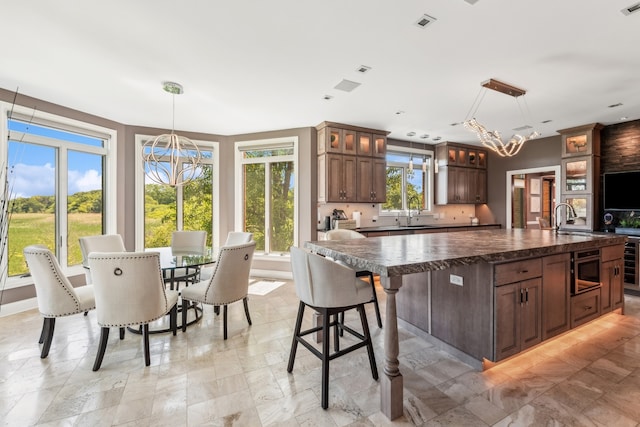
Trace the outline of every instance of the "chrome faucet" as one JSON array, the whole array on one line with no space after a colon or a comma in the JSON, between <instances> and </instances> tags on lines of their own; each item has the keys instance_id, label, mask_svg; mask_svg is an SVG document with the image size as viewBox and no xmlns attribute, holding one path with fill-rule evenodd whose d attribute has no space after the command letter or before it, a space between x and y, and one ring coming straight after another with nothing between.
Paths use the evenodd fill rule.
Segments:
<instances>
[{"instance_id":1,"label":"chrome faucet","mask_svg":"<svg viewBox=\"0 0 640 427\"><path fill-rule=\"evenodd\" d=\"M559 229L560 225L558 214L558 211L561 206L566 206L567 208L568 215L567 216L567 220L576 218L578 216L577 215L573 206L568 203L564 202L556 205L555 208L554 219L554 223L553 230L557 233Z\"/></svg>"},{"instance_id":2,"label":"chrome faucet","mask_svg":"<svg viewBox=\"0 0 640 427\"><path fill-rule=\"evenodd\" d=\"M412 222L411 205L411 201L417 201L418 205L417 203L416 215L419 215L420 209L419 210L420 207L419 202L420 204L420 199L418 196L414 196L409 198L408 203L408 210L407 225L410 226Z\"/></svg>"}]
</instances>

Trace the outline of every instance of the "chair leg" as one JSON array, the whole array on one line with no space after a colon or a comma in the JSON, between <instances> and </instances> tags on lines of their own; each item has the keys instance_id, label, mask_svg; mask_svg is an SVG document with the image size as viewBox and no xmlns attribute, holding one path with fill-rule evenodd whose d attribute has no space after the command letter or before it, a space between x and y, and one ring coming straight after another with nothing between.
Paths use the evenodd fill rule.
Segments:
<instances>
[{"instance_id":1,"label":"chair leg","mask_svg":"<svg viewBox=\"0 0 640 427\"><path fill-rule=\"evenodd\" d=\"M344 318L345 316L344 311L339 314L339 322L341 325L344 324ZM336 333L339 333L340 337L344 335L344 330L341 328L339 328L339 332L337 328Z\"/></svg>"},{"instance_id":2,"label":"chair leg","mask_svg":"<svg viewBox=\"0 0 640 427\"><path fill-rule=\"evenodd\" d=\"M123 340L125 336L125 329L126 328L123 327L119 328L119 336L120 340Z\"/></svg>"},{"instance_id":3,"label":"chair leg","mask_svg":"<svg viewBox=\"0 0 640 427\"><path fill-rule=\"evenodd\" d=\"M105 352L109 334L109 327L101 327L101 333L99 346L93 368L93 371L98 371L101 366Z\"/></svg>"},{"instance_id":4,"label":"chair leg","mask_svg":"<svg viewBox=\"0 0 640 427\"><path fill-rule=\"evenodd\" d=\"M323 331L322 354L322 384L321 386L322 390L321 405L323 409L327 409L328 407L329 370L329 364L330 348L329 344L330 338L329 336L330 332L330 317L327 310L323 310Z\"/></svg>"},{"instance_id":5,"label":"chair leg","mask_svg":"<svg viewBox=\"0 0 640 427\"><path fill-rule=\"evenodd\" d=\"M43 324L40 337L38 342L41 344L44 342L44 339L46 335L46 331L48 323L47 318L43 318Z\"/></svg>"},{"instance_id":6,"label":"chair leg","mask_svg":"<svg viewBox=\"0 0 640 427\"><path fill-rule=\"evenodd\" d=\"M365 336L366 346L372 372L372 375L375 380L378 380L378 373L374 355L372 343L365 310L363 305L358 305L357 309L360 315L361 322L363 330L363 335Z\"/></svg>"},{"instance_id":7,"label":"chair leg","mask_svg":"<svg viewBox=\"0 0 640 427\"><path fill-rule=\"evenodd\" d=\"M250 316L248 305L248 299L246 296L243 300L244 308L246 317L249 325L252 325L252 322Z\"/></svg>"},{"instance_id":8,"label":"chair leg","mask_svg":"<svg viewBox=\"0 0 640 427\"><path fill-rule=\"evenodd\" d=\"M170 326L174 337L175 335L176 337L177 329L177 303L171 308L170 313Z\"/></svg>"},{"instance_id":9,"label":"chair leg","mask_svg":"<svg viewBox=\"0 0 640 427\"><path fill-rule=\"evenodd\" d=\"M55 324L55 318L44 318L43 330L41 334L41 339L44 332L44 341L43 347L41 353L41 358L46 358L48 355L52 341L54 332Z\"/></svg>"},{"instance_id":10,"label":"chair leg","mask_svg":"<svg viewBox=\"0 0 640 427\"><path fill-rule=\"evenodd\" d=\"M147 323L143 325L143 336L144 350L145 362L145 366L150 366L150 359L149 338L149 327L148 323Z\"/></svg>"},{"instance_id":11,"label":"chair leg","mask_svg":"<svg viewBox=\"0 0 640 427\"><path fill-rule=\"evenodd\" d=\"M227 310L228 306L225 304L223 307L223 335L225 341L227 338Z\"/></svg>"},{"instance_id":12,"label":"chair leg","mask_svg":"<svg viewBox=\"0 0 640 427\"><path fill-rule=\"evenodd\" d=\"M187 313L189 305L189 301L183 298L182 301L182 333L186 332L187 324Z\"/></svg>"},{"instance_id":13,"label":"chair leg","mask_svg":"<svg viewBox=\"0 0 640 427\"><path fill-rule=\"evenodd\" d=\"M344 312L340 312L342 313L332 315L335 323L335 328L333 336L334 336L334 350L335 352L339 352L339 337L343 335L343 331L341 327L341 322L343 322L344 318ZM341 321L339 323L339 317L341 317Z\"/></svg>"},{"instance_id":14,"label":"chair leg","mask_svg":"<svg viewBox=\"0 0 640 427\"><path fill-rule=\"evenodd\" d=\"M298 342L298 338L300 334L301 327L305 306L305 304L300 300L298 313L295 326L294 331L290 353L288 365L287 372L291 373L293 369L294 365Z\"/></svg>"},{"instance_id":15,"label":"chair leg","mask_svg":"<svg viewBox=\"0 0 640 427\"><path fill-rule=\"evenodd\" d=\"M373 296L373 300L376 316L378 327L381 328L383 327L381 317L379 305L377 296L375 288L375 285L373 273L369 273L369 279L371 284Z\"/></svg>"},{"instance_id":16,"label":"chair leg","mask_svg":"<svg viewBox=\"0 0 640 427\"><path fill-rule=\"evenodd\" d=\"M85 311L84 314L85 318L88 314L88 311Z\"/></svg>"},{"instance_id":17,"label":"chair leg","mask_svg":"<svg viewBox=\"0 0 640 427\"><path fill-rule=\"evenodd\" d=\"M217 315L221 314L220 313L220 307L218 306L214 306L214 313Z\"/></svg>"}]
</instances>

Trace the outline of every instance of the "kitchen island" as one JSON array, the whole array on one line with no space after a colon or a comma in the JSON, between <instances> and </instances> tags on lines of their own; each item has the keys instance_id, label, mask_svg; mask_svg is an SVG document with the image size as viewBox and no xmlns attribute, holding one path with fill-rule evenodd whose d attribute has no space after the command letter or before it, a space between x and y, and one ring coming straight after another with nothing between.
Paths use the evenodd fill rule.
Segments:
<instances>
[{"instance_id":1,"label":"kitchen island","mask_svg":"<svg viewBox=\"0 0 640 427\"><path fill-rule=\"evenodd\" d=\"M391 420L403 414L403 382L399 367L398 322L439 341L474 366L482 368L518 353L546 339L593 319L604 313L602 308L623 310L622 283L619 273L626 237L608 234L556 233L546 230L479 230L450 233L439 233L381 237L344 241L307 242L305 246L314 252L340 260L358 270L368 270L378 274L387 297L386 307L384 372L381 378L381 410ZM601 255L602 286L576 295L571 294L571 255L577 251L596 250Z\"/></svg>"}]
</instances>

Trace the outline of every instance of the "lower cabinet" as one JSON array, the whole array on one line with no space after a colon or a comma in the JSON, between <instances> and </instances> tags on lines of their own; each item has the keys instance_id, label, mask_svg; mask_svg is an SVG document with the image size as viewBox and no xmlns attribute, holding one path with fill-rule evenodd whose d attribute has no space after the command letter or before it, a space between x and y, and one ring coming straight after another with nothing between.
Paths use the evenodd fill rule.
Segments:
<instances>
[{"instance_id":1,"label":"lower cabinet","mask_svg":"<svg viewBox=\"0 0 640 427\"><path fill-rule=\"evenodd\" d=\"M624 292L624 248L619 246L610 246L601 248L601 311L604 313L614 310L623 306Z\"/></svg>"},{"instance_id":2,"label":"lower cabinet","mask_svg":"<svg viewBox=\"0 0 640 427\"><path fill-rule=\"evenodd\" d=\"M601 315L601 288L597 288L590 291L584 292L576 295L571 298L571 328L576 327L595 319Z\"/></svg>"},{"instance_id":3,"label":"lower cabinet","mask_svg":"<svg viewBox=\"0 0 640 427\"><path fill-rule=\"evenodd\" d=\"M547 339L562 333L570 329L570 313L571 257L569 253L562 254L543 257L542 300L542 306L543 328L542 334L543 340Z\"/></svg>"}]
</instances>

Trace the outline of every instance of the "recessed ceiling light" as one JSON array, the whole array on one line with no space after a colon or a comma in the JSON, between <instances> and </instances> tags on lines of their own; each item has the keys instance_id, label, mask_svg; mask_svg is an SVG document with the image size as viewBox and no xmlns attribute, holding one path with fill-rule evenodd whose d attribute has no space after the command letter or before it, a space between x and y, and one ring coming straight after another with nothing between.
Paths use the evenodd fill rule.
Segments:
<instances>
[{"instance_id":1,"label":"recessed ceiling light","mask_svg":"<svg viewBox=\"0 0 640 427\"><path fill-rule=\"evenodd\" d=\"M323 98L325 100L330 100L334 97L330 95L324 95Z\"/></svg>"},{"instance_id":2,"label":"recessed ceiling light","mask_svg":"<svg viewBox=\"0 0 640 427\"><path fill-rule=\"evenodd\" d=\"M532 129L533 128L529 125L525 125L518 127L511 130L517 131L520 131L530 129Z\"/></svg>"},{"instance_id":3,"label":"recessed ceiling light","mask_svg":"<svg viewBox=\"0 0 640 427\"><path fill-rule=\"evenodd\" d=\"M621 117L620 120L621 121L627 120L629 118L625 116L626 117Z\"/></svg>"},{"instance_id":4,"label":"recessed ceiling light","mask_svg":"<svg viewBox=\"0 0 640 427\"><path fill-rule=\"evenodd\" d=\"M414 24L420 28L425 28L436 20L437 19L426 14L423 14Z\"/></svg>"},{"instance_id":5,"label":"recessed ceiling light","mask_svg":"<svg viewBox=\"0 0 640 427\"><path fill-rule=\"evenodd\" d=\"M412 131L410 133L409 131L406 135L410 137L412 137L416 135L416 133Z\"/></svg>"},{"instance_id":6,"label":"recessed ceiling light","mask_svg":"<svg viewBox=\"0 0 640 427\"><path fill-rule=\"evenodd\" d=\"M634 4L621 10L621 12L625 15L629 15L636 12L640 11L640 3L635 3L637 4Z\"/></svg>"},{"instance_id":7,"label":"recessed ceiling light","mask_svg":"<svg viewBox=\"0 0 640 427\"><path fill-rule=\"evenodd\" d=\"M608 108L615 108L623 105L623 104L619 102L620 103L617 103L609 105L608 104Z\"/></svg>"},{"instance_id":8,"label":"recessed ceiling light","mask_svg":"<svg viewBox=\"0 0 640 427\"><path fill-rule=\"evenodd\" d=\"M358 67L356 71L363 74L366 73L371 70L371 67L364 65L362 65Z\"/></svg>"},{"instance_id":9,"label":"recessed ceiling light","mask_svg":"<svg viewBox=\"0 0 640 427\"><path fill-rule=\"evenodd\" d=\"M423 139L427 139L429 138L429 134L423 134L419 136L421 137L419 138Z\"/></svg>"},{"instance_id":10,"label":"recessed ceiling light","mask_svg":"<svg viewBox=\"0 0 640 427\"><path fill-rule=\"evenodd\" d=\"M397 115L401 115L405 113L405 112L401 110L397 110L395 114Z\"/></svg>"},{"instance_id":11,"label":"recessed ceiling light","mask_svg":"<svg viewBox=\"0 0 640 427\"><path fill-rule=\"evenodd\" d=\"M434 136L433 141L440 141L441 139L441 137L439 136L435 137Z\"/></svg>"},{"instance_id":12,"label":"recessed ceiling light","mask_svg":"<svg viewBox=\"0 0 640 427\"><path fill-rule=\"evenodd\" d=\"M343 79L342 81L335 86L335 89L341 90L343 91L350 92L352 91L360 85L360 83L351 81L349 80Z\"/></svg>"},{"instance_id":13,"label":"recessed ceiling light","mask_svg":"<svg viewBox=\"0 0 640 427\"><path fill-rule=\"evenodd\" d=\"M478 0L463 0L469 4L473 5L473 4L477 3Z\"/></svg>"},{"instance_id":14,"label":"recessed ceiling light","mask_svg":"<svg viewBox=\"0 0 640 427\"><path fill-rule=\"evenodd\" d=\"M542 120L544 121L540 122L544 124L549 123L553 121L550 119L546 119L548 120Z\"/></svg>"},{"instance_id":15,"label":"recessed ceiling light","mask_svg":"<svg viewBox=\"0 0 640 427\"><path fill-rule=\"evenodd\" d=\"M459 125L463 123L461 122L453 122L455 123L451 123L450 126L454 127Z\"/></svg>"}]
</instances>

